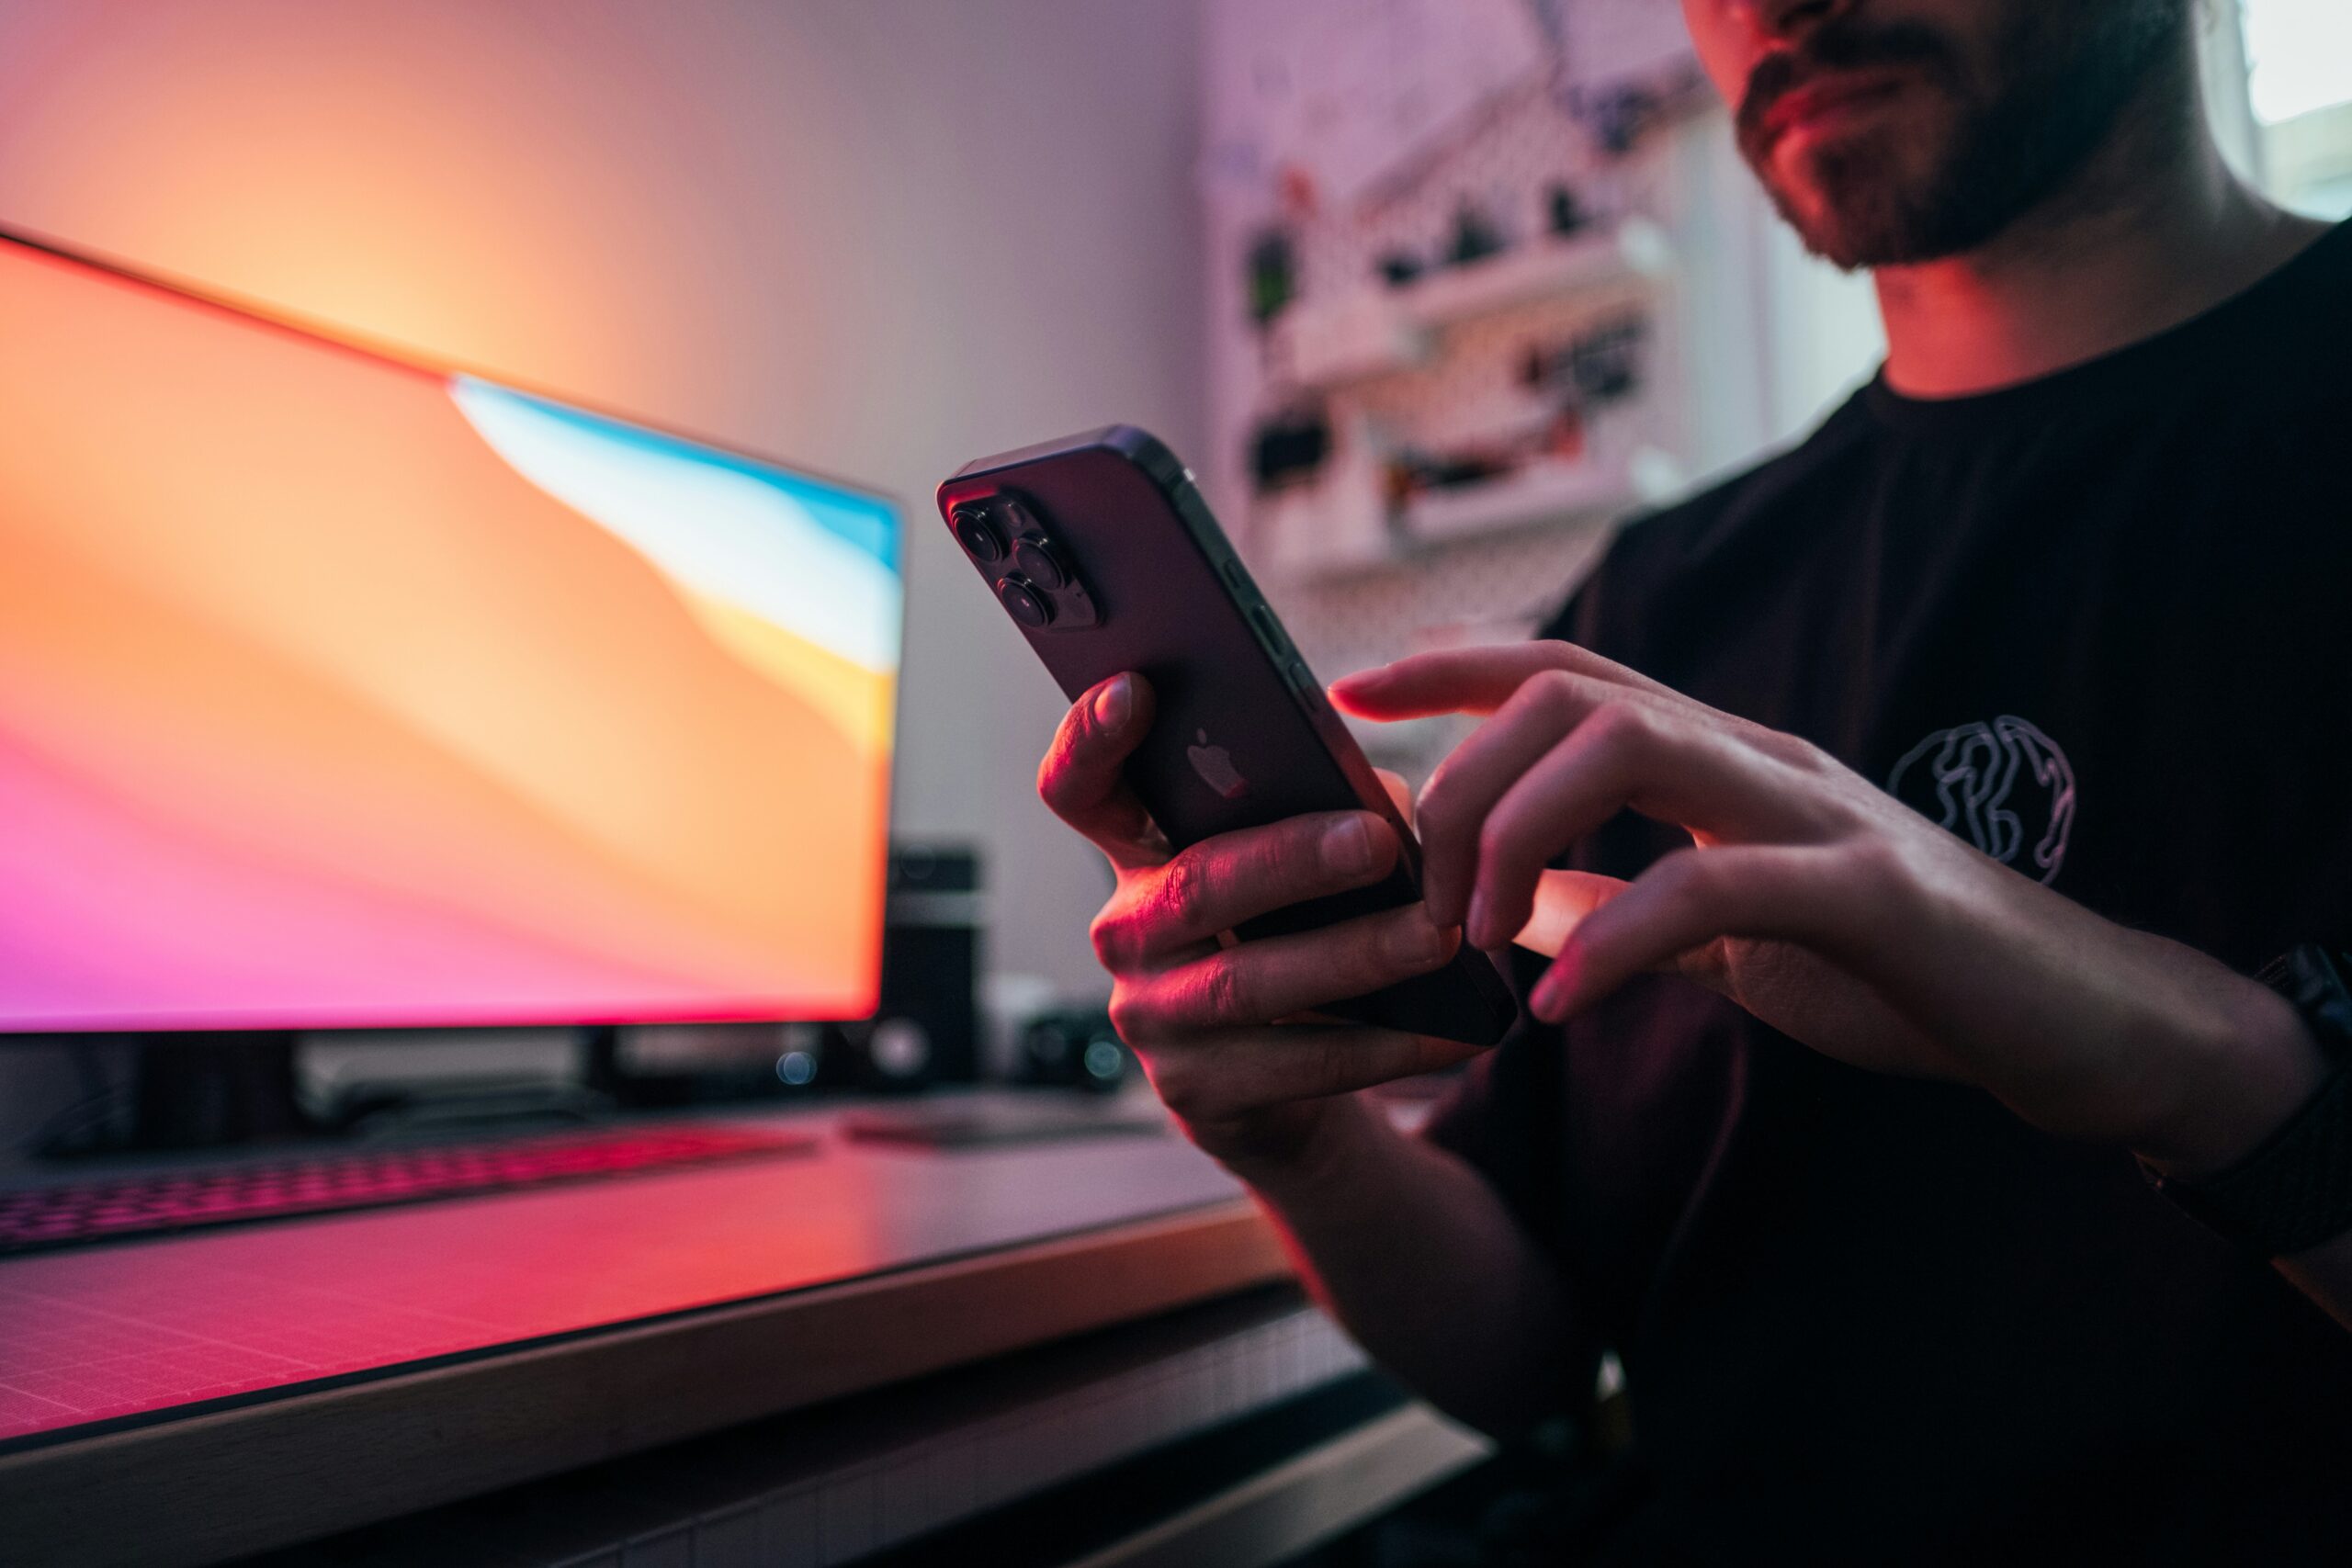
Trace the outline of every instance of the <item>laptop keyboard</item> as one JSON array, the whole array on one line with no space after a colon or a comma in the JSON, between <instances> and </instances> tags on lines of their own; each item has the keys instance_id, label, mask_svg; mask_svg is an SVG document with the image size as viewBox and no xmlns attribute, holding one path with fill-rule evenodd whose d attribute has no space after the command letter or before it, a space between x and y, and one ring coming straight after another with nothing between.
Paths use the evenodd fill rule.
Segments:
<instances>
[{"instance_id":1,"label":"laptop keyboard","mask_svg":"<svg viewBox=\"0 0 2352 1568\"><path fill-rule=\"evenodd\" d=\"M817 1141L807 1134L764 1129L673 1126L560 1134L482 1143L339 1153L209 1169L175 1170L64 1186L0 1191L0 1256L200 1227L474 1195L809 1150Z\"/></svg>"}]
</instances>

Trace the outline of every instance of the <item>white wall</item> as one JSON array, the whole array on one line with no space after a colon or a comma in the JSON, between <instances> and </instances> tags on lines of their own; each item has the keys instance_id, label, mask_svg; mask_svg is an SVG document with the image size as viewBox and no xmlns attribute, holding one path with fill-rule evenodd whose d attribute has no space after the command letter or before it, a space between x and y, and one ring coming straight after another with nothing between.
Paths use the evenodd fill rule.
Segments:
<instances>
[{"instance_id":1,"label":"white wall","mask_svg":"<svg viewBox=\"0 0 2352 1568\"><path fill-rule=\"evenodd\" d=\"M1046 819L1030 782L1060 699L939 529L928 498L935 481L968 457L1120 418L1148 424L1185 451L1201 446L1200 263L1195 220L1196 29L1190 0L0 0L0 220L471 365L880 485L902 498L915 536L899 816L904 833L983 840L996 886L995 966L1095 985L1082 926L1107 885L1095 856Z\"/></svg>"},{"instance_id":2,"label":"white wall","mask_svg":"<svg viewBox=\"0 0 2352 1568\"><path fill-rule=\"evenodd\" d=\"M1690 470L1700 485L1750 465L1761 455L1796 443L1874 372L1884 353L1883 334L1868 274L1845 273L1805 253L1736 152L1728 110L1713 104L1675 129L1675 210L1670 220L1681 261L1679 292L1689 317L1683 340L1685 381L1690 391Z\"/></svg>"}]
</instances>

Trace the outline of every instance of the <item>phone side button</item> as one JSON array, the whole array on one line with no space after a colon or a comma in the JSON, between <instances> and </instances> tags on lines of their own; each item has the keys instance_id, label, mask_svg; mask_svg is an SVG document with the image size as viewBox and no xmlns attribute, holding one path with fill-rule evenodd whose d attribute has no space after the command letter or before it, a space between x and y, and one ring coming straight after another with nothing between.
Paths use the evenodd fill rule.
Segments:
<instances>
[{"instance_id":1,"label":"phone side button","mask_svg":"<svg viewBox=\"0 0 2352 1568\"><path fill-rule=\"evenodd\" d=\"M1324 700L1322 691L1302 661L1295 660L1288 664L1285 673L1294 689L1312 705L1320 705Z\"/></svg>"},{"instance_id":2,"label":"phone side button","mask_svg":"<svg viewBox=\"0 0 2352 1568\"><path fill-rule=\"evenodd\" d=\"M1285 641L1279 624L1270 608L1261 603L1251 606L1250 615L1261 639L1269 651L1279 657L1285 651Z\"/></svg>"}]
</instances>

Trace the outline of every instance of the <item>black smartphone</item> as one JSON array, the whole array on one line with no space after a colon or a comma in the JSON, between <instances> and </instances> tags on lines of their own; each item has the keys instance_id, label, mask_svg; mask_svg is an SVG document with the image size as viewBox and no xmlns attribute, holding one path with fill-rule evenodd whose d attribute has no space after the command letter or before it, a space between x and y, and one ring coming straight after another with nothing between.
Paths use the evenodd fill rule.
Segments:
<instances>
[{"instance_id":1,"label":"black smartphone","mask_svg":"<svg viewBox=\"0 0 2352 1568\"><path fill-rule=\"evenodd\" d=\"M1419 899L1419 852L1410 829L1211 515L1189 470L1160 441L1134 426L1117 425L970 462L939 487L938 510L963 551L1071 700L1110 676L1132 670L1150 682L1158 704L1151 731L1125 766L1131 786L1175 847L1305 813L1363 808L1386 818L1405 848L1396 869L1379 885L1279 909L1237 930L1242 940L1308 930ZM1444 968L1320 1010L1361 1021L1482 1045L1498 1042L1517 1016L1513 992L1488 955L1464 946Z\"/></svg>"}]
</instances>

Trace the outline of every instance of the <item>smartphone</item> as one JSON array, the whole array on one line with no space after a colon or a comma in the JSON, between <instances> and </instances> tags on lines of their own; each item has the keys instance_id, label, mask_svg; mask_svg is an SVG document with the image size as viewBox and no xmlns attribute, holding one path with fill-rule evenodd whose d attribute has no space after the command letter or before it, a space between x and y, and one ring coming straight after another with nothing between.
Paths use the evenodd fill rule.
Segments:
<instances>
[{"instance_id":1,"label":"smartphone","mask_svg":"<svg viewBox=\"0 0 2352 1568\"><path fill-rule=\"evenodd\" d=\"M1175 847L1306 813L1365 808L1387 819L1404 847L1397 866L1381 884L1270 912L1236 931L1241 940L1297 932L1419 900L1420 853L1411 830L1207 509L1191 473L1164 444L1135 426L1116 425L971 462L939 487L938 510L961 549L1070 700L1119 671L1136 671L1151 683L1157 703L1151 731L1125 765L1130 785ZM1517 1017L1515 997L1492 959L1465 945L1444 968L1318 1010L1355 1021L1477 1044L1498 1042Z\"/></svg>"}]
</instances>

